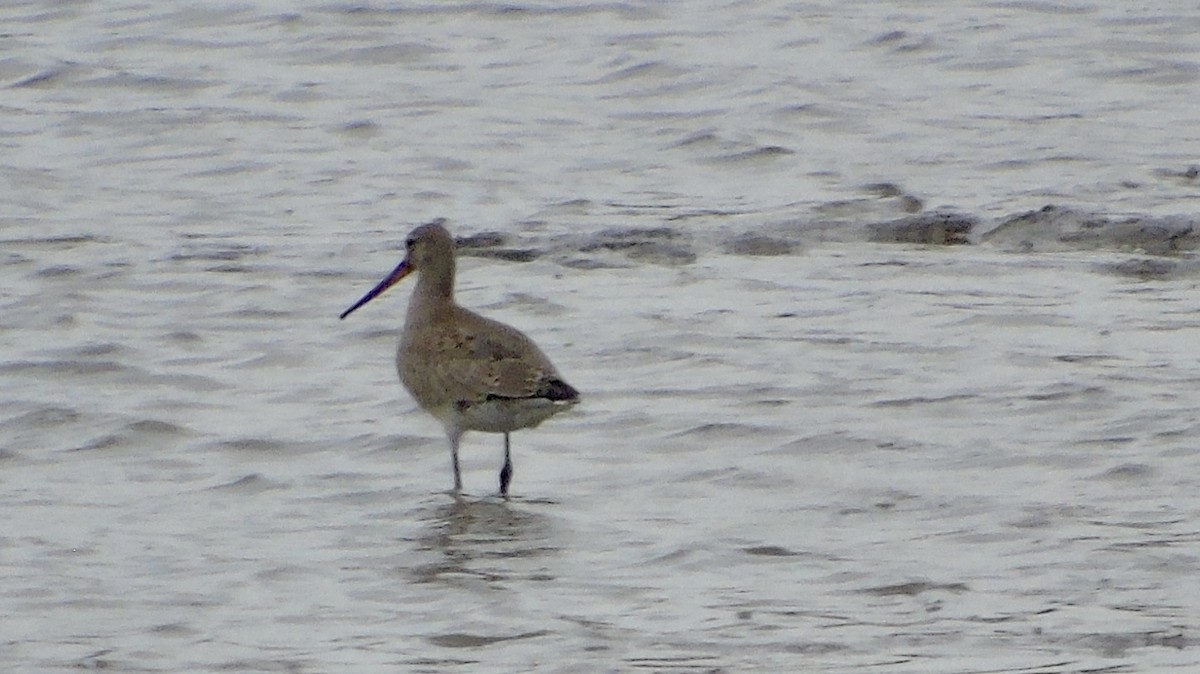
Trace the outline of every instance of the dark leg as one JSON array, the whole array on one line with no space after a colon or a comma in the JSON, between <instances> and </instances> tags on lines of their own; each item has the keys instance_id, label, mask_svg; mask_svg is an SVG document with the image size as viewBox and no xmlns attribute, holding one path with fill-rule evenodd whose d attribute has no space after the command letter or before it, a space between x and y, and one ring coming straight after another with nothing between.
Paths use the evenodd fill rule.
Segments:
<instances>
[{"instance_id":1,"label":"dark leg","mask_svg":"<svg viewBox=\"0 0 1200 674\"><path fill-rule=\"evenodd\" d=\"M454 477L454 493L461 493L462 489L462 484L459 460L458 452L459 448L459 441L461 437L461 431L448 431L451 448L451 454Z\"/></svg>"},{"instance_id":2,"label":"dark leg","mask_svg":"<svg viewBox=\"0 0 1200 674\"><path fill-rule=\"evenodd\" d=\"M505 457L504 464L500 473L500 491L501 495L507 497L508 493L508 489L513 475L513 467L511 459L510 450L509 433L504 433L505 449Z\"/></svg>"}]
</instances>

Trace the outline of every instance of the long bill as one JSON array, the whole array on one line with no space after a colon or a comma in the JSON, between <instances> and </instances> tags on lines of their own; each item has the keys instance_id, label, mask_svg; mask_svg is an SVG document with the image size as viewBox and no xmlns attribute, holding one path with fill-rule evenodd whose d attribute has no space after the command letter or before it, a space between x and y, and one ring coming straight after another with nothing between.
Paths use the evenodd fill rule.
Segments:
<instances>
[{"instance_id":1,"label":"long bill","mask_svg":"<svg viewBox=\"0 0 1200 674\"><path fill-rule=\"evenodd\" d=\"M339 318L344 319L353 312L382 293L412 272L413 268L406 258L386 277L360 299L349 308L342 313Z\"/></svg>"}]
</instances>

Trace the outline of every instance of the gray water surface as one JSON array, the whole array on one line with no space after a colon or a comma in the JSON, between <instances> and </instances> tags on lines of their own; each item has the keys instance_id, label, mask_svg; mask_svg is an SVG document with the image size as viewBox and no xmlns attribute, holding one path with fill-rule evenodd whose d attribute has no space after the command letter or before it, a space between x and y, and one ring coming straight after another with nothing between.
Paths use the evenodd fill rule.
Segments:
<instances>
[{"instance_id":1,"label":"gray water surface","mask_svg":"<svg viewBox=\"0 0 1200 674\"><path fill-rule=\"evenodd\" d=\"M1200 323L1195 231L1199 9L1178 3L874 2L614 4L202 3L23 3L0 8L0 438L0 662L8 671L235 672L1190 672L1199 667ZM530 333L585 398L576 410L515 436L514 499L496 497L501 438L470 433L463 445L465 495L453 496L445 436L399 387L392 360L410 285L401 285L342 323L336 316L397 263L409 228L438 216L467 241L460 263L459 302ZM940 212L958 214L972 230L953 246L883 243L870 226Z\"/></svg>"}]
</instances>

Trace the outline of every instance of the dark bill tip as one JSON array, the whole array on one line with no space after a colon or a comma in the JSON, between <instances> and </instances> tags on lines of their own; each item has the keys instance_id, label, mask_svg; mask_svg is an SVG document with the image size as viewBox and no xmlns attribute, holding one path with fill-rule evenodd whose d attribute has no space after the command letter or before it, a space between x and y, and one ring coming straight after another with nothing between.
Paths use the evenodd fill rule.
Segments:
<instances>
[{"instance_id":1,"label":"dark bill tip","mask_svg":"<svg viewBox=\"0 0 1200 674\"><path fill-rule=\"evenodd\" d=\"M356 310L384 292L393 285L401 280L413 270L406 259L400 263L392 272L349 308L339 315L339 319L344 319Z\"/></svg>"}]
</instances>

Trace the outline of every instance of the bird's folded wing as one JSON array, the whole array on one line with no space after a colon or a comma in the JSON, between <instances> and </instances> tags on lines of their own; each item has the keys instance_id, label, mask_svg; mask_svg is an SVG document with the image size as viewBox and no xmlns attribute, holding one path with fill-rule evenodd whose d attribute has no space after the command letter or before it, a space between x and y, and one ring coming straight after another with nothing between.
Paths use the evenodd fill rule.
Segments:
<instances>
[{"instance_id":1,"label":"bird's folded wing","mask_svg":"<svg viewBox=\"0 0 1200 674\"><path fill-rule=\"evenodd\" d=\"M456 401L483 401L490 397L523 398L536 396L545 385L545 381L552 375L536 365L520 359L504 358L485 360L470 358L451 358L440 361L435 376L443 388Z\"/></svg>"},{"instance_id":2,"label":"bird's folded wing","mask_svg":"<svg viewBox=\"0 0 1200 674\"><path fill-rule=\"evenodd\" d=\"M427 360L422 375L435 390L444 392L454 401L478 402L492 397L513 398L537 397L547 386L548 382L558 377L554 367L537 346L522 333L504 324L463 311L464 319L450 329L437 330L421 335L422 348L414 356Z\"/></svg>"}]
</instances>

